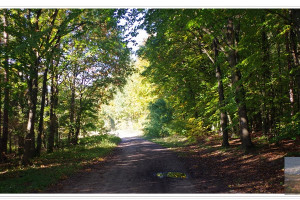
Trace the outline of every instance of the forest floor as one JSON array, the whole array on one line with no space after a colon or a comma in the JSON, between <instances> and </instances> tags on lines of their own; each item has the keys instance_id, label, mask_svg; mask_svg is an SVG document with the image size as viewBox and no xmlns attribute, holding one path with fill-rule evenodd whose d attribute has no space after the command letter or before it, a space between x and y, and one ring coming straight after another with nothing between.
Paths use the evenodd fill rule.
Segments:
<instances>
[{"instance_id":1,"label":"forest floor","mask_svg":"<svg viewBox=\"0 0 300 200\"><path fill-rule=\"evenodd\" d=\"M177 152L181 160L183 160L189 173L194 180L194 183L198 192L219 193L284 193L284 156L300 156L300 147L299 140L284 140L277 144L270 144L266 141L258 139L253 141L256 147L246 154L240 147L240 139L230 139L230 148L225 148L221 146L220 136L212 136L204 140L198 141L197 144L187 145L184 139L181 143L160 139L153 140ZM255 138L260 138L261 133L256 133Z\"/></svg>"}]
</instances>

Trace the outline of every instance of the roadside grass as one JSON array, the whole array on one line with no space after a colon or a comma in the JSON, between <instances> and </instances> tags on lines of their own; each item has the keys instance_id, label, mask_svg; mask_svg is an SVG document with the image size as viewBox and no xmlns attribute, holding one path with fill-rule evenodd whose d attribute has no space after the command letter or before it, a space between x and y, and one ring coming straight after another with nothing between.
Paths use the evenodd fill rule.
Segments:
<instances>
[{"instance_id":1,"label":"roadside grass","mask_svg":"<svg viewBox=\"0 0 300 200\"><path fill-rule=\"evenodd\" d=\"M98 136L93 136L79 139L79 145L70 147L63 150L57 150L49 154L44 153L39 157L32 160L33 165L25 167L17 164L8 168L0 168L0 193L28 193L41 192L51 185L56 183L58 181L67 178L68 176L81 169L85 166L91 164L96 161L103 161L105 156L109 154L117 145L121 141L118 137L110 135L102 135ZM18 163L16 160L14 163Z\"/></svg>"}]
</instances>

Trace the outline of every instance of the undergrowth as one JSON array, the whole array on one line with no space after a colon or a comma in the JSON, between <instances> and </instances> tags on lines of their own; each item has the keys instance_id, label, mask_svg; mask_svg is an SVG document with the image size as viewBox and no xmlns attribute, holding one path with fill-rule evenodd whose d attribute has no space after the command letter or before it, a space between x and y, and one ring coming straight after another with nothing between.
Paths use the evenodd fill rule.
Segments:
<instances>
[{"instance_id":1,"label":"undergrowth","mask_svg":"<svg viewBox=\"0 0 300 200\"><path fill-rule=\"evenodd\" d=\"M0 193L20 193L41 192L52 184L53 184L62 179L64 179L71 174L96 160L100 160L106 155L111 152L114 147L120 142L120 138L110 135L102 135L98 136L93 136L79 139L79 145L73 146L69 148L65 148L64 150L56 150L55 152L48 154L44 153L39 157L32 160L33 165L26 167L20 165L10 166L9 169L2 166L0 169Z\"/></svg>"}]
</instances>

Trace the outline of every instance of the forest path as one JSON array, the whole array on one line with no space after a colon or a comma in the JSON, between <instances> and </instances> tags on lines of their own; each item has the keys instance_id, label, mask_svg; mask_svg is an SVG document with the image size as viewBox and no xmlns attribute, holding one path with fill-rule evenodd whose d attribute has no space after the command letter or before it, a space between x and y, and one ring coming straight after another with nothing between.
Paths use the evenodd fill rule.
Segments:
<instances>
[{"instance_id":1,"label":"forest path","mask_svg":"<svg viewBox=\"0 0 300 200\"><path fill-rule=\"evenodd\" d=\"M171 178L167 177L161 178L156 176L157 173L164 172L179 172L187 174L186 170L183 163L179 161L175 153L161 146L141 138L137 133L126 131L119 131L118 134L122 139L122 141L108 161L101 165L94 165L87 169L75 174L74 175L58 184L59 187L46 192L65 193L195 193L196 190L189 175L185 178Z\"/></svg>"}]
</instances>

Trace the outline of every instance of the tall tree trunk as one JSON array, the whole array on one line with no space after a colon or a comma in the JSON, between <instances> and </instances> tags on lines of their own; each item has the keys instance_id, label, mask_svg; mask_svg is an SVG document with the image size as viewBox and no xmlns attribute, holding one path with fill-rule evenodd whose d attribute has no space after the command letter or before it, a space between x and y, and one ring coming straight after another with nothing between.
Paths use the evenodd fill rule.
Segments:
<instances>
[{"instance_id":1,"label":"tall tree trunk","mask_svg":"<svg viewBox=\"0 0 300 200\"><path fill-rule=\"evenodd\" d=\"M267 108L268 100L268 90L266 86L266 81L267 83L269 78L270 80L270 72L268 64L269 58L269 48L266 31L265 30L265 26L262 27L261 40L261 47L263 55L262 56L262 78L261 82L262 88L261 87L262 101L262 116L263 128L264 134L267 134L269 132L270 126L269 116L269 112ZM262 16L262 23L266 22L265 21L265 16Z\"/></svg>"},{"instance_id":2,"label":"tall tree trunk","mask_svg":"<svg viewBox=\"0 0 300 200\"><path fill-rule=\"evenodd\" d=\"M54 133L55 143L58 148L59 144L59 136L58 127L59 129L58 118L56 112L58 105L58 91L59 93L58 86L58 73L57 68L59 63L59 59L58 58L56 62L56 66L55 83L55 88L54 105Z\"/></svg>"},{"instance_id":3,"label":"tall tree trunk","mask_svg":"<svg viewBox=\"0 0 300 200\"><path fill-rule=\"evenodd\" d=\"M22 160L22 164L26 165L30 164L30 160L35 154L36 153L35 148L35 134L36 112L37 101L38 87L38 71L40 63L40 55L38 51L39 50L34 50L35 56L35 61L34 66L31 66L30 72L30 76L28 80L28 90L29 88L28 95L29 93L28 104L29 110L27 128L25 140L24 150L24 154ZM39 32L39 19L41 15L42 11L40 8L36 13L35 30L35 32ZM28 17L30 21L30 12L28 16Z\"/></svg>"},{"instance_id":4,"label":"tall tree trunk","mask_svg":"<svg viewBox=\"0 0 300 200\"><path fill-rule=\"evenodd\" d=\"M42 139L42 143L44 147L44 148L48 149L47 141L49 133L49 129L51 128L47 128L46 130L45 128L45 133L41 136L43 136ZM50 106L50 102L49 91L48 93L47 91L45 100L46 102L46 107ZM45 112L45 116L49 117L50 115L50 114L49 110L46 110ZM50 127L50 122L48 122L47 125L47 127Z\"/></svg>"},{"instance_id":5,"label":"tall tree trunk","mask_svg":"<svg viewBox=\"0 0 300 200\"><path fill-rule=\"evenodd\" d=\"M294 86L293 75L290 73L293 67L292 66L290 47L289 36L288 31L285 36L286 36L286 49L287 57L287 61L289 76L289 92L290 108L290 115L293 116L294 114Z\"/></svg>"},{"instance_id":6,"label":"tall tree trunk","mask_svg":"<svg viewBox=\"0 0 300 200\"><path fill-rule=\"evenodd\" d=\"M10 102L9 95L9 64L8 49L8 45L9 39L8 35L6 31L6 27L8 26L7 17L6 19L6 14L5 12L3 19L3 23L4 29L3 33L4 43L5 52L4 65L4 71L5 69L4 78L4 100L3 119L3 128L1 146L1 154L3 153L7 153L8 134L8 127L9 117L8 119L9 111L9 100Z\"/></svg>"},{"instance_id":7,"label":"tall tree trunk","mask_svg":"<svg viewBox=\"0 0 300 200\"><path fill-rule=\"evenodd\" d=\"M222 147L223 146L229 146L228 138L228 134L227 123L228 125L227 118L227 114L225 110L224 109L225 105L224 90L222 79L222 75L220 66L218 62L218 56L219 52L218 51L218 47L216 39L215 38L213 42L215 59L216 76L218 83L219 104L220 110L220 123L221 133L223 137Z\"/></svg>"},{"instance_id":8,"label":"tall tree trunk","mask_svg":"<svg viewBox=\"0 0 300 200\"><path fill-rule=\"evenodd\" d=\"M55 125L54 112L54 100L53 102L54 98L54 93L53 95L54 90L53 81L52 82L51 89L50 106L50 123L48 139L48 143L47 152L49 153L53 152L54 144L54 131L55 131L54 129Z\"/></svg>"},{"instance_id":9,"label":"tall tree trunk","mask_svg":"<svg viewBox=\"0 0 300 200\"><path fill-rule=\"evenodd\" d=\"M249 130L248 126L248 122L247 111L245 101L245 92L242 83L240 83L241 78L241 74L240 70L236 67L238 59L238 56L236 51L235 48L238 42L237 39L238 35L234 27L233 20L232 18L229 18L227 28L227 37L230 50L228 52L228 58L229 64L232 70L232 84L234 88L235 92L235 100L238 106L239 125L240 129L240 135L242 143L242 146L247 150L251 147L253 146L251 139Z\"/></svg>"},{"instance_id":10,"label":"tall tree trunk","mask_svg":"<svg viewBox=\"0 0 300 200\"><path fill-rule=\"evenodd\" d=\"M51 88L50 105L50 124L49 128L48 143L47 152L49 153L53 152L54 144L55 126L55 117L54 113L55 105L55 94L56 96L55 87L56 82L55 77L55 71L53 61L51 63L51 73L52 71L51 80Z\"/></svg>"},{"instance_id":11,"label":"tall tree trunk","mask_svg":"<svg viewBox=\"0 0 300 200\"><path fill-rule=\"evenodd\" d=\"M59 146L59 135L58 126L59 128L58 119L56 113L56 107L58 106L55 106L54 111L54 120L55 124L54 129L54 139L55 147L58 148Z\"/></svg>"},{"instance_id":12,"label":"tall tree trunk","mask_svg":"<svg viewBox=\"0 0 300 200\"><path fill-rule=\"evenodd\" d=\"M68 138L70 144L71 140L70 139L74 137L75 130L73 129L75 128L74 125L75 107L75 87L76 73L76 69L74 69L73 78L71 88L71 95L70 112L70 128Z\"/></svg>"},{"instance_id":13,"label":"tall tree trunk","mask_svg":"<svg viewBox=\"0 0 300 200\"><path fill-rule=\"evenodd\" d=\"M28 102L29 110L27 128L25 140L24 151L24 155L22 161L24 165L26 165L30 163L30 159L34 156L35 150L35 133L34 131L36 119L36 106L37 102L38 84L38 71L37 66L35 66L33 70L32 71L32 77L28 80L29 94ZM37 61L36 65L37 64L39 62ZM36 59L39 60L39 59L40 58Z\"/></svg>"},{"instance_id":14,"label":"tall tree trunk","mask_svg":"<svg viewBox=\"0 0 300 200\"><path fill-rule=\"evenodd\" d=\"M56 77L55 75L52 79L51 91L50 104L50 127L48 141L48 152L53 152L54 145L56 139L56 146L58 143L58 120L56 114L57 105L58 101L57 90Z\"/></svg>"},{"instance_id":15,"label":"tall tree trunk","mask_svg":"<svg viewBox=\"0 0 300 200\"><path fill-rule=\"evenodd\" d=\"M0 74L0 84L1 82L0 87L0 163L2 159L2 128L1 130L2 126L2 86L1 88L2 82L2 74Z\"/></svg>"},{"instance_id":16,"label":"tall tree trunk","mask_svg":"<svg viewBox=\"0 0 300 200\"><path fill-rule=\"evenodd\" d=\"M58 127L59 129L58 118L56 112L58 105L58 91L59 93L58 88L58 73L56 73L56 79L55 77L56 82L55 89L54 107L54 118L55 124L54 128L55 144L58 148L59 145L59 136Z\"/></svg>"},{"instance_id":17,"label":"tall tree trunk","mask_svg":"<svg viewBox=\"0 0 300 200\"><path fill-rule=\"evenodd\" d=\"M44 117L45 99L47 91L47 80L48 70L48 66L46 66L43 77L43 85L42 92L41 97L42 95L41 104L40 112L39 125L39 131L37 139L37 145L36 152L37 156L40 156L41 149L42 143L42 137L44 130Z\"/></svg>"},{"instance_id":18,"label":"tall tree trunk","mask_svg":"<svg viewBox=\"0 0 300 200\"><path fill-rule=\"evenodd\" d=\"M295 84L297 84L297 92L295 95L297 98L297 110L299 113L300 109L300 71L299 64L300 66L299 57L299 53L298 49L300 48L300 10L298 9L291 9L290 11L291 23L292 21L291 26L290 34L291 46L292 54L294 66L296 70L295 71L294 78L295 76Z\"/></svg>"},{"instance_id":19,"label":"tall tree trunk","mask_svg":"<svg viewBox=\"0 0 300 200\"><path fill-rule=\"evenodd\" d=\"M39 127L39 132L37 140L37 154L40 155L41 148L42 142L42 137L44 129L44 115L45 99L47 91L47 81L48 69L48 65L51 65L52 63L52 58L55 50L59 44L60 40L60 36L59 36L55 46L50 53L50 55L48 55L48 62L45 69L43 79L42 99L41 102L40 118ZM54 13L52 16L51 28L53 29L54 27L54 23L55 23L58 12L58 9L56 9L55 8ZM52 29L47 37L46 42L47 43L49 43ZM50 60L49 58L50 56Z\"/></svg>"},{"instance_id":20,"label":"tall tree trunk","mask_svg":"<svg viewBox=\"0 0 300 200\"><path fill-rule=\"evenodd\" d=\"M276 113L275 111L276 116L280 115L280 114L284 113L283 104L283 100L282 95L284 90L283 88L283 84L279 84L279 87L275 89L277 89L277 96L280 97L279 104L279 108ZM278 70L279 74L282 74L282 70L281 55L281 45L280 41L277 41L277 60ZM279 117L277 118L279 126L278 127L278 128L280 132L281 122L281 117ZM279 83L282 83L282 78L283 77L279 76ZM277 31L277 34L281 33L280 32L279 28ZM275 136L277 136L277 132L276 130Z\"/></svg>"},{"instance_id":21,"label":"tall tree trunk","mask_svg":"<svg viewBox=\"0 0 300 200\"><path fill-rule=\"evenodd\" d=\"M48 144L48 152L53 152L54 144L55 144L55 140L57 140L58 134L58 119L56 115L56 111L58 104L58 74L57 67L58 69L59 59L60 58L59 55L57 59L52 61L51 68L52 73L51 78L51 87L50 106L50 123L49 127ZM56 145L58 145L58 142L56 142ZM55 61L55 66L54 64Z\"/></svg>"}]
</instances>

